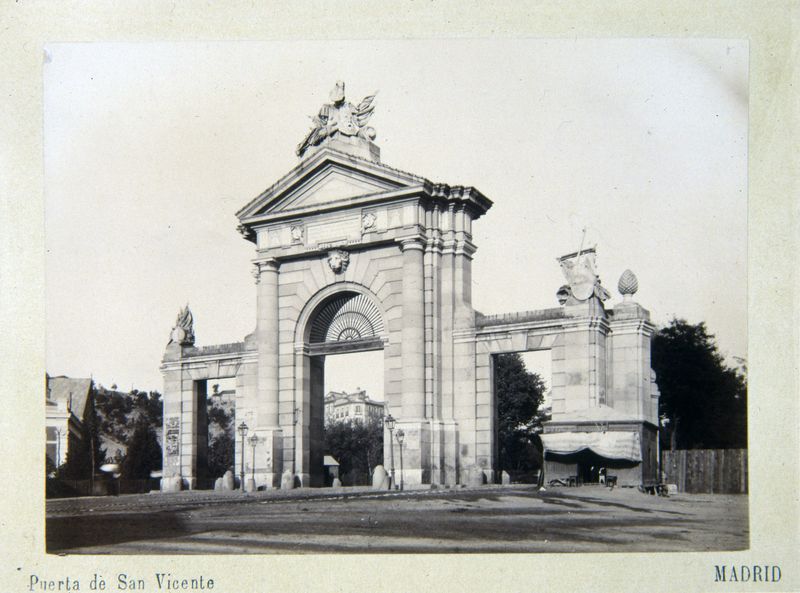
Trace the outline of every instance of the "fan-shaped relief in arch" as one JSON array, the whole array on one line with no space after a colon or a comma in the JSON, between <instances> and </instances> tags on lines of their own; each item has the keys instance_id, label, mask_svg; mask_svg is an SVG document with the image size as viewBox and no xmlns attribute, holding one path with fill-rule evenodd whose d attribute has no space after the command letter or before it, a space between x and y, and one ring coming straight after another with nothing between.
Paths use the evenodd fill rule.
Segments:
<instances>
[{"instance_id":1,"label":"fan-shaped relief in arch","mask_svg":"<svg viewBox=\"0 0 800 593\"><path fill-rule=\"evenodd\" d=\"M384 330L383 320L380 311L370 298L364 295L356 293L345 293L330 300L317 314L312 324L310 335L310 343L318 343L348 341L380 337Z\"/></svg>"}]
</instances>

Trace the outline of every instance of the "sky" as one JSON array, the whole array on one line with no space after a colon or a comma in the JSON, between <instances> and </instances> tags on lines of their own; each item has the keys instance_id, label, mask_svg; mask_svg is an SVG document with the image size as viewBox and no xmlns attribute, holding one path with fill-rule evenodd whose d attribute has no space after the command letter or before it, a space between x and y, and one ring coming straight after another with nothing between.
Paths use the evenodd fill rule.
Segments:
<instances>
[{"instance_id":1,"label":"sky","mask_svg":"<svg viewBox=\"0 0 800 593\"><path fill-rule=\"evenodd\" d=\"M639 278L636 300L650 311L655 324L666 324L673 316L706 323L728 360L747 356L747 166L748 48L746 42L729 40L495 40L48 44L44 57L47 370L52 375L91 376L104 385L161 391L160 360L179 309L188 302L193 312L198 346L238 341L255 328L255 287L250 270L255 247L238 235L235 212L297 164L295 149L337 79L346 81L347 99L355 103L378 90L372 121L385 164L443 183L475 186L495 203L474 225L473 305L486 314L557 307L556 290L564 281L555 258L577 249L586 228L585 245L597 245L597 271L616 303L618 277L629 267ZM347 373L330 388L381 390L379 380L370 385Z\"/></svg>"}]
</instances>

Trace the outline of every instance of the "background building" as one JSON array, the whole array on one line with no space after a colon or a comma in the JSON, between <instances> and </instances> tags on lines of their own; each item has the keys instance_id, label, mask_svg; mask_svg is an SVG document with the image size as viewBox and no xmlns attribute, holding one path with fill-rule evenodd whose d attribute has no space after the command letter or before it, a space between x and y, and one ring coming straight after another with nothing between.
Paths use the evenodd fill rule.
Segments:
<instances>
[{"instance_id":1,"label":"background building","mask_svg":"<svg viewBox=\"0 0 800 593\"><path fill-rule=\"evenodd\" d=\"M91 379L75 379L63 376L51 377L47 374L46 379L46 454L56 467L65 462L67 454L70 433L77 439L83 439L83 420L91 399Z\"/></svg>"},{"instance_id":2,"label":"background building","mask_svg":"<svg viewBox=\"0 0 800 593\"><path fill-rule=\"evenodd\" d=\"M384 414L384 403L370 399L364 390L357 390L352 393L330 391L325 396L325 424L352 420L365 422L381 422Z\"/></svg>"}]
</instances>

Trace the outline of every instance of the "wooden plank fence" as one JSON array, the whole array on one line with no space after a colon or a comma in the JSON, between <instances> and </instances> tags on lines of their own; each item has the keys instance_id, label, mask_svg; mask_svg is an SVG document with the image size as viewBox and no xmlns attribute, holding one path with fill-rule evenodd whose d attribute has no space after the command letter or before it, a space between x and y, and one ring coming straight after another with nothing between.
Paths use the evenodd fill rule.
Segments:
<instances>
[{"instance_id":1,"label":"wooden plank fence","mask_svg":"<svg viewBox=\"0 0 800 593\"><path fill-rule=\"evenodd\" d=\"M676 484L679 492L701 493L747 494L748 488L747 449L698 449L690 450L662 451L662 470L665 474L665 481L669 484Z\"/></svg>"}]
</instances>

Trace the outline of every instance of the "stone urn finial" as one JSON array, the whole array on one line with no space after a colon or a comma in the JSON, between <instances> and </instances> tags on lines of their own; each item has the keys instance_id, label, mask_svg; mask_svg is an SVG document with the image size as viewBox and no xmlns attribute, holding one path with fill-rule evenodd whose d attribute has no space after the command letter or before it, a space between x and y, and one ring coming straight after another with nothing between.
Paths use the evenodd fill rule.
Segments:
<instances>
[{"instance_id":1,"label":"stone urn finial","mask_svg":"<svg viewBox=\"0 0 800 593\"><path fill-rule=\"evenodd\" d=\"M630 269L626 269L620 277L618 284L618 290L625 301L629 301L634 294L638 291L638 280L635 274Z\"/></svg>"}]
</instances>

